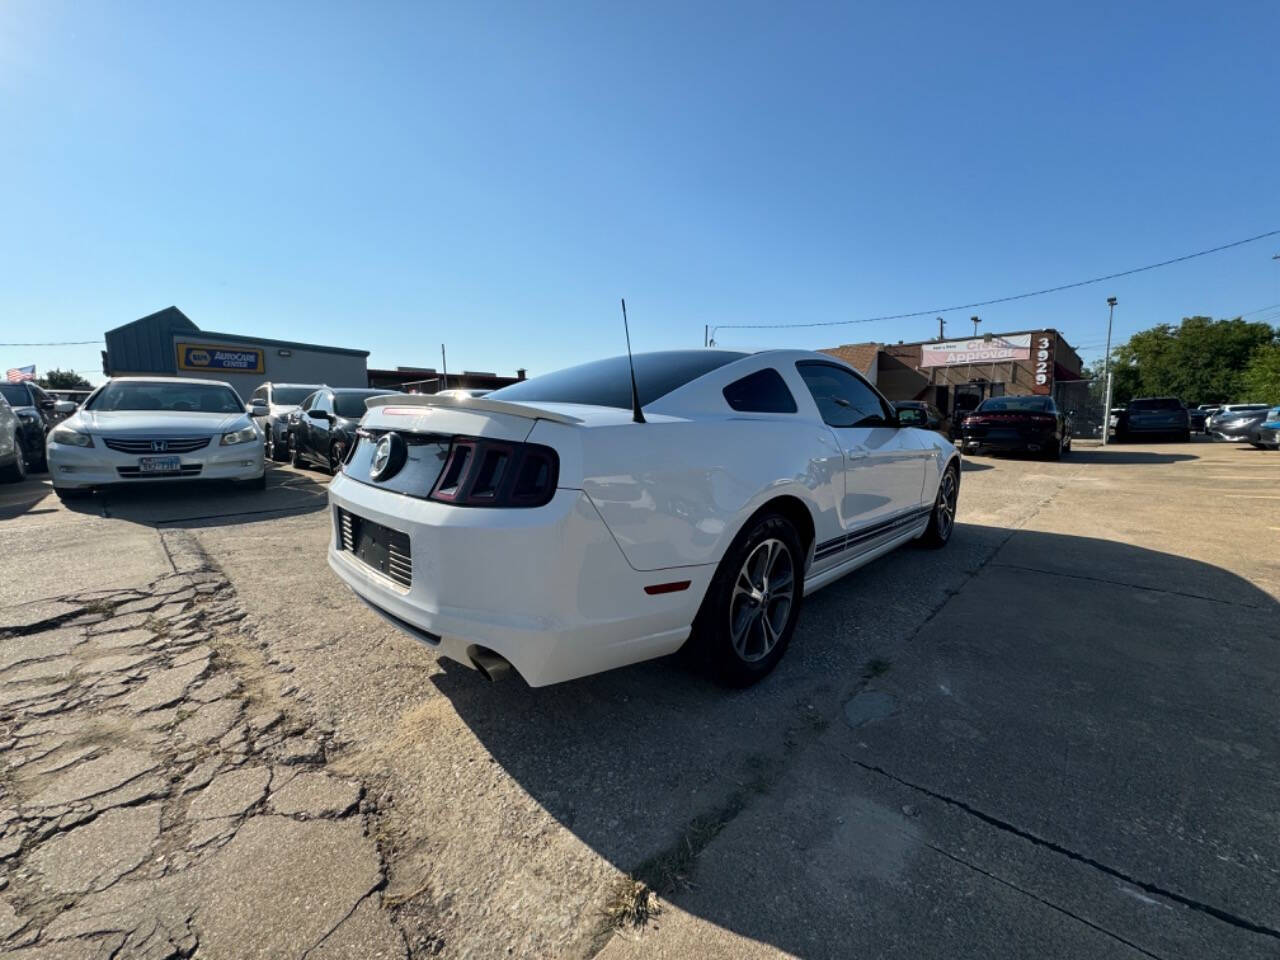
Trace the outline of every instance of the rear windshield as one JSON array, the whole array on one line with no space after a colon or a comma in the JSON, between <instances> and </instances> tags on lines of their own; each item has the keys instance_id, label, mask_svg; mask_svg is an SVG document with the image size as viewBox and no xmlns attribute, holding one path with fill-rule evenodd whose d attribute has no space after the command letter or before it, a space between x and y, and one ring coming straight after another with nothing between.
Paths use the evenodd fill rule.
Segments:
<instances>
[{"instance_id":1,"label":"rear windshield","mask_svg":"<svg viewBox=\"0 0 1280 960\"><path fill-rule=\"evenodd\" d=\"M630 409L632 405L630 369L625 355L560 370L502 388L489 395L493 399L508 401L533 401L584 404ZM634 355L635 377L641 407L648 404L684 385L724 365L744 357L745 352L704 350L658 352Z\"/></svg>"},{"instance_id":2,"label":"rear windshield","mask_svg":"<svg viewBox=\"0 0 1280 960\"><path fill-rule=\"evenodd\" d=\"M177 380L167 383L114 381L105 385L87 406L91 409L102 412L130 411L200 412L228 414L244 411L244 407L236 393L227 386L193 383Z\"/></svg>"},{"instance_id":3,"label":"rear windshield","mask_svg":"<svg viewBox=\"0 0 1280 960\"><path fill-rule=\"evenodd\" d=\"M1155 410L1179 410L1183 408L1181 402L1175 398L1132 399L1128 405L1128 410L1132 411Z\"/></svg>"},{"instance_id":4,"label":"rear windshield","mask_svg":"<svg viewBox=\"0 0 1280 960\"><path fill-rule=\"evenodd\" d=\"M318 388L314 386L296 386L294 387L275 387L272 391L272 402L278 405L297 405Z\"/></svg>"},{"instance_id":5,"label":"rear windshield","mask_svg":"<svg viewBox=\"0 0 1280 960\"><path fill-rule=\"evenodd\" d=\"M363 417L367 409L366 404L367 399L374 396L381 396L386 394L375 392L367 393L336 393L334 399L334 410L337 415L344 418L355 419Z\"/></svg>"},{"instance_id":6,"label":"rear windshield","mask_svg":"<svg viewBox=\"0 0 1280 960\"><path fill-rule=\"evenodd\" d=\"M1047 397L1027 396L1007 396L984 400L977 408L975 412L981 413L992 412L1054 412L1051 398Z\"/></svg>"}]
</instances>

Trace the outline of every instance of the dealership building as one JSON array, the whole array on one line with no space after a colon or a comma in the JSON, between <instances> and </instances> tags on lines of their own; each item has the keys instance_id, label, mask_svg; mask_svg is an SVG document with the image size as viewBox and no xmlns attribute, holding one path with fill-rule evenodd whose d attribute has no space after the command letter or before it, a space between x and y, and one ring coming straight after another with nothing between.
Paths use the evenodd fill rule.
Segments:
<instances>
[{"instance_id":1,"label":"dealership building","mask_svg":"<svg viewBox=\"0 0 1280 960\"><path fill-rule=\"evenodd\" d=\"M324 384L335 387L365 387L369 385L367 366L369 351L202 330L174 305L106 332L102 371L107 376L167 376L215 379L229 383L245 400L264 382Z\"/></svg>"},{"instance_id":2,"label":"dealership building","mask_svg":"<svg viewBox=\"0 0 1280 960\"><path fill-rule=\"evenodd\" d=\"M1059 398L1082 380L1082 362L1076 350L1054 329L1042 329L1001 334L985 334L961 340L934 340L895 344L861 343L828 348L821 351L844 360L873 382L890 401L919 400L930 402L947 415L974 409L985 398L1009 395L1051 395Z\"/></svg>"}]
</instances>

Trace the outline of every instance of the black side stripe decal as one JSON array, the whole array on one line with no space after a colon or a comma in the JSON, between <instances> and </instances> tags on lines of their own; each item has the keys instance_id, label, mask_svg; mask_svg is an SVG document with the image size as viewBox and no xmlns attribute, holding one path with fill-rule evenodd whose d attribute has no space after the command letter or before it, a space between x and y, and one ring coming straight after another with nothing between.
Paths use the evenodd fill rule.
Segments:
<instances>
[{"instance_id":1,"label":"black side stripe decal","mask_svg":"<svg viewBox=\"0 0 1280 960\"><path fill-rule=\"evenodd\" d=\"M881 522L862 530L818 544L815 549L815 560L825 559L857 545L895 531L919 521L931 512L932 506L924 506Z\"/></svg>"}]
</instances>

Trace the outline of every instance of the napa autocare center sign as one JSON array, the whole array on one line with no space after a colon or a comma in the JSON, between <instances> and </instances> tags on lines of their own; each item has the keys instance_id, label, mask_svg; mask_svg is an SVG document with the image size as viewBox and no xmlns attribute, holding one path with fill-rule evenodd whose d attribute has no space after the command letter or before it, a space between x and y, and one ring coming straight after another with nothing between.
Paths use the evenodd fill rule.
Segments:
<instances>
[{"instance_id":1,"label":"napa autocare center sign","mask_svg":"<svg viewBox=\"0 0 1280 960\"><path fill-rule=\"evenodd\" d=\"M177 364L180 370L196 372L209 372L213 371L264 374L264 353L262 349L227 345L217 345L177 342L175 346L177 354Z\"/></svg>"},{"instance_id":2,"label":"napa autocare center sign","mask_svg":"<svg viewBox=\"0 0 1280 960\"><path fill-rule=\"evenodd\" d=\"M1009 336L978 337L973 339L921 344L921 367L939 367L1030 359L1032 347L1032 334L1020 334Z\"/></svg>"}]
</instances>

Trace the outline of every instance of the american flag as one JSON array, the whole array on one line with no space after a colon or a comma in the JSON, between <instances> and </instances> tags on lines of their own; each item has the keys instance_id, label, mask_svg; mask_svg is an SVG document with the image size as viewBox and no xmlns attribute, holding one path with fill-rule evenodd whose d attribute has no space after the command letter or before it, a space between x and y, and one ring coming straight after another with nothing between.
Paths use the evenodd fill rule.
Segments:
<instances>
[{"instance_id":1,"label":"american flag","mask_svg":"<svg viewBox=\"0 0 1280 960\"><path fill-rule=\"evenodd\" d=\"M15 383L36 380L35 365L29 365L24 367L9 368L7 372L7 378L8 382Z\"/></svg>"}]
</instances>

